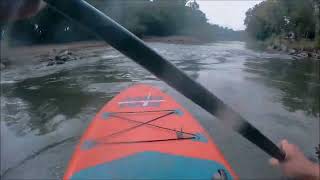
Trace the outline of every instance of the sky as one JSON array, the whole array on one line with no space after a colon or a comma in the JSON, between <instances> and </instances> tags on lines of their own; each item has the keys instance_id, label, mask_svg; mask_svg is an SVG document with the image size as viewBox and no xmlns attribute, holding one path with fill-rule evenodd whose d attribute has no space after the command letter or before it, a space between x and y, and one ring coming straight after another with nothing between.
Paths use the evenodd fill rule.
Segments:
<instances>
[{"instance_id":1,"label":"sky","mask_svg":"<svg viewBox=\"0 0 320 180\"><path fill-rule=\"evenodd\" d=\"M205 13L210 23L217 24L221 26L231 28L235 30L243 30L245 29L245 25L243 23L245 18L245 14L248 9L261 2L263 1L261 0L197 0L197 2L200 6L200 10Z\"/></svg>"}]
</instances>

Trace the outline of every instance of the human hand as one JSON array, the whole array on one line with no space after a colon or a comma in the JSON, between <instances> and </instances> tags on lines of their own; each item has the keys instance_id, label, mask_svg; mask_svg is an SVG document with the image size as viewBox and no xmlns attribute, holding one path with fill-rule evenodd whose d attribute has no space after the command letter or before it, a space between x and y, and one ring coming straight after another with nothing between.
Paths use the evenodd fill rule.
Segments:
<instances>
[{"instance_id":1,"label":"human hand","mask_svg":"<svg viewBox=\"0 0 320 180\"><path fill-rule=\"evenodd\" d=\"M285 152L286 156L286 157L285 161L281 162L274 158L270 159L270 164L274 166L279 167L286 176L290 178L305 179L318 179L320 178L319 171L319 165L311 162L311 161L307 159L301 151L296 145L288 143L288 141L286 140L282 140L280 144L280 148Z\"/></svg>"},{"instance_id":2,"label":"human hand","mask_svg":"<svg viewBox=\"0 0 320 180\"><path fill-rule=\"evenodd\" d=\"M5 21L5 22L18 20L28 18L33 16L39 12L45 5L41 0L1 0L0 5L0 21Z\"/></svg>"}]
</instances>

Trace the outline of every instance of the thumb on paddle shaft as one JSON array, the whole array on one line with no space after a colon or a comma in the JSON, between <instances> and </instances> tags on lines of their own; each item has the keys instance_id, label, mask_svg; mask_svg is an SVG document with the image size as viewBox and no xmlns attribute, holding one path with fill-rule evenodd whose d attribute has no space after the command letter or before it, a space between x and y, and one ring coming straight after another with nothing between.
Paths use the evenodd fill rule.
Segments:
<instances>
[{"instance_id":1,"label":"thumb on paddle shaft","mask_svg":"<svg viewBox=\"0 0 320 180\"><path fill-rule=\"evenodd\" d=\"M290 143L286 140L282 140L279 146L286 155L286 157L284 161L280 162L276 159L275 158L271 158L269 162L272 166L280 167L281 170L287 177L307 179L317 179L320 177L319 172L319 165L316 164L307 159L300 149L295 145Z\"/></svg>"}]
</instances>

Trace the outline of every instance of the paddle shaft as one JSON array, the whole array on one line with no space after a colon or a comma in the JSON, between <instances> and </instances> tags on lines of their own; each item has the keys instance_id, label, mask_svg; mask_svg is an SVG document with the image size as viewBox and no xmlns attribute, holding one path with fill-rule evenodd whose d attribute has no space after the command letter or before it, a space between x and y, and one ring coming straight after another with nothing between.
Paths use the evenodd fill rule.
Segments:
<instances>
[{"instance_id":1,"label":"paddle shaft","mask_svg":"<svg viewBox=\"0 0 320 180\"><path fill-rule=\"evenodd\" d=\"M273 157L281 161L285 160L285 154L270 140L266 137L258 130L209 91L200 84L195 81L145 44L143 41L110 18L83 0L45 0L51 8L53 8L61 13L68 18L77 22L96 34L96 35L104 40L113 47L142 66L157 77L162 80L211 114L222 120L243 136Z\"/></svg>"}]
</instances>

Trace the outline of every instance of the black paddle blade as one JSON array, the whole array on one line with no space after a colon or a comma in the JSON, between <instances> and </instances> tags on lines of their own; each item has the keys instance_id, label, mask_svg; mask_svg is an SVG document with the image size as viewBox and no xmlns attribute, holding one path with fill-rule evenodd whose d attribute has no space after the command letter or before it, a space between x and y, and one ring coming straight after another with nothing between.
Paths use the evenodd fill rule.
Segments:
<instances>
[{"instance_id":1,"label":"black paddle blade","mask_svg":"<svg viewBox=\"0 0 320 180\"><path fill-rule=\"evenodd\" d=\"M104 14L83 0L45 0L51 8L53 8L72 20L82 25L104 40L113 47L142 66L157 77L162 80L211 114L224 121L229 126L230 126L250 141L255 144L267 153L281 161L285 159L285 155L277 146L243 118L209 91L184 73L149 47L141 40L133 34Z\"/></svg>"}]
</instances>

